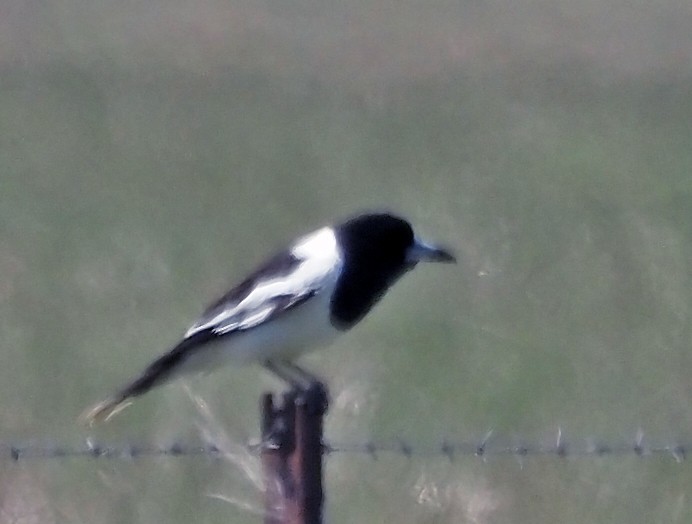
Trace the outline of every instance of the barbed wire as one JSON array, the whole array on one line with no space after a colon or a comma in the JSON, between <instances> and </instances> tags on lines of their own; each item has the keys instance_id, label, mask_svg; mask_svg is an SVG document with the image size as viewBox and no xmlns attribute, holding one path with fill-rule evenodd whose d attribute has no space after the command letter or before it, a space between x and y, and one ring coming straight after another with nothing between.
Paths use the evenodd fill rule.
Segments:
<instances>
[{"instance_id":1,"label":"barbed wire","mask_svg":"<svg viewBox=\"0 0 692 524\"><path fill-rule=\"evenodd\" d=\"M478 441L464 441L442 440L435 443L417 444L402 438L388 441L368 440L353 442L323 442L323 453L327 455L350 454L363 455L375 460L385 454L396 455L411 459L415 457L443 457L451 461L458 457L476 457L482 459L490 457L509 456L521 459L535 457L573 458L628 456L645 457L670 456L678 463L682 463L692 449L692 444L677 444L673 443L651 444L646 443L642 431L638 432L632 441L610 442L593 438L576 441L568 441L559 429L555 441L549 444L539 442L516 444L503 443L501 438L494 439L492 430ZM156 457L185 457L204 456L221 459L226 453L222 447L214 444L195 444L176 442L167 445L137 444L113 445L86 439L83 444L72 446L29 444L0 444L0 459L17 462L30 460L63 459L86 457L97 459L124 459L131 460ZM259 454L263 447L262 442L245 444L247 450Z\"/></svg>"}]
</instances>

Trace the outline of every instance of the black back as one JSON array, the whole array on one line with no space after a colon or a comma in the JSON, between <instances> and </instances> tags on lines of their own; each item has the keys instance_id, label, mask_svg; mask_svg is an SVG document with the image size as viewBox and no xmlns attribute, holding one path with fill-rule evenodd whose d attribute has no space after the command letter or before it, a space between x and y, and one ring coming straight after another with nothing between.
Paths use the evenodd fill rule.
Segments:
<instances>
[{"instance_id":1,"label":"black back","mask_svg":"<svg viewBox=\"0 0 692 524\"><path fill-rule=\"evenodd\" d=\"M393 215L383 213L360 215L335 227L337 239L341 246L344 259L344 266L331 301L331 320L333 325L342 330L349 329L365 316L382 297L390 286L400 278L405 271L413 267L406 262L406 251L413 244L414 234L410 224L406 221Z\"/></svg>"}]
</instances>

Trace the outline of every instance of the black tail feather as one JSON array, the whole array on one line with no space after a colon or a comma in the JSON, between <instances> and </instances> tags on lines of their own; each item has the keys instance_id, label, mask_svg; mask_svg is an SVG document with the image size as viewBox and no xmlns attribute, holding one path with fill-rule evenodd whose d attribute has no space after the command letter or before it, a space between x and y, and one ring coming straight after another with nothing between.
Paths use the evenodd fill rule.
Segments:
<instances>
[{"instance_id":1,"label":"black tail feather","mask_svg":"<svg viewBox=\"0 0 692 524\"><path fill-rule=\"evenodd\" d=\"M145 393L153 388L166 382L172 375L177 366L187 357L189 350L203 342L200 336L196 335L182 341L172 349L151 363L139 377L111 397L86 410L79 418L90 427L96 423L107 421L132 403L132 399Z\"/></svg>"}]
</instances>

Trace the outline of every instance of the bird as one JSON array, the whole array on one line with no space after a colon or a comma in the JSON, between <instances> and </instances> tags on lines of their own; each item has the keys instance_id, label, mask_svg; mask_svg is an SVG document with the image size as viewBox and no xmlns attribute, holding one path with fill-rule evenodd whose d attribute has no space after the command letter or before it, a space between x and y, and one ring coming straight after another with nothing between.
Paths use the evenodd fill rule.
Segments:
<instances>
[{"instance_id":1,"label":"bird","mask_svg":"<svg viewBox=\"0 0 692 524\"><path fill-rule=\"evenodd\" d=\"M297 239L289 248L273 256L208 307L170 350L149 364L139 376L105 400L86 410L80 418L88 425L109 420L139 396L176 378L212 371L227 363L258 363L294 387L305 389L318 382L318 378L293 363L297 356L309 350L328 345L341 334L357 325L383 297L391 286L420 262L454 263L457 259L447 248L424 241L415 232L407 220L389 212L364 212L333 225L325 226Z\"/></svg>"}]
</instances>

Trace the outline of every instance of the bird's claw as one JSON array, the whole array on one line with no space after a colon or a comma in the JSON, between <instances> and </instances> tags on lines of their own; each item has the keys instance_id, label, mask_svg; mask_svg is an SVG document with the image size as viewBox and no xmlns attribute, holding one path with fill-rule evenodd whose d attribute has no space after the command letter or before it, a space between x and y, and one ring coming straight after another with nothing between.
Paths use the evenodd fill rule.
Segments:
<instances>
[{"instance_id":1,"label":"bird's claw","mask_svg":"<svg viewBox=\"0 0 692 524\"><path fill-rule=\"evenodd\" d=\"M329 394L327 388L322 382L316 380L311 382L302 389L297 399L297 403L305 406L306 412L310 415L315 416L319 416L323 415L327 412L329 404Z\"/></svg>"}]
</instances>

